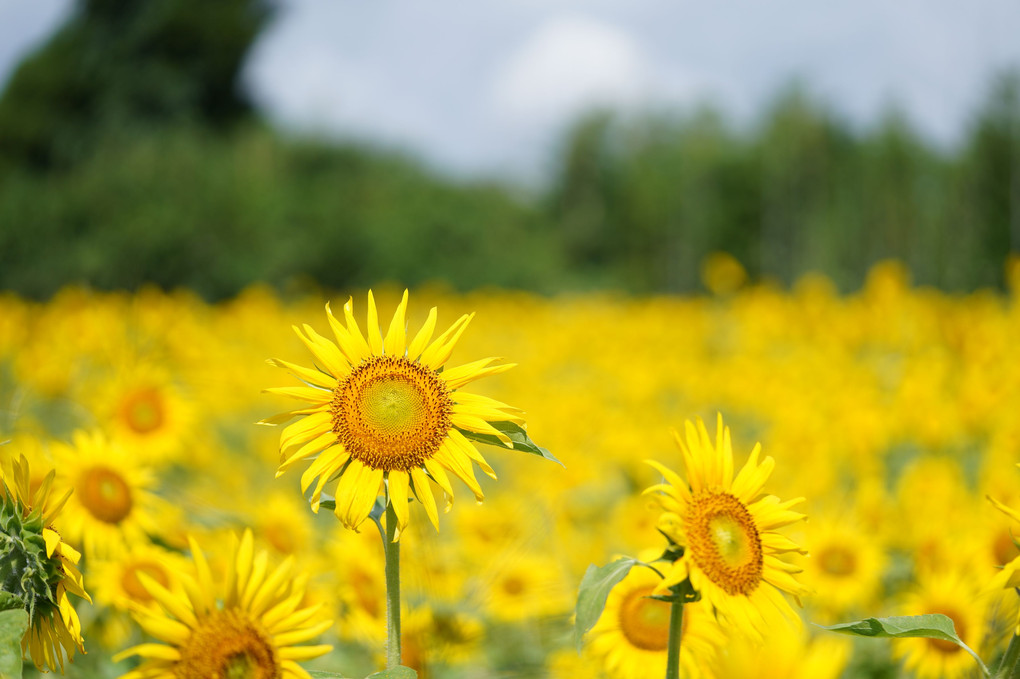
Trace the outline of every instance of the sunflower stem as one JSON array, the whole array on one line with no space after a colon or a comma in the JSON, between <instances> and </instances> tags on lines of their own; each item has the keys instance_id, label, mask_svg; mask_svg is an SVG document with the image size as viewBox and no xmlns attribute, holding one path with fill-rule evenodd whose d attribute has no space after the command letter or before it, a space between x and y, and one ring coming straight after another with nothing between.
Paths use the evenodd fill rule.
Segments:
<instances>
[{"instance_id":1,"label":"sunflower stem","mask_svg":"<svg viewBox=\"0 0 1020 679\"><path fill-rule=\"evenodd\" d=\"M671 602L668 646L667 653L666 679L679 679L680 675L679 666L680 649L682 632L683 612L683 603L675 600Z\"/></svg>"},{"instance_id":2,"label":"sunflower stem","mask_svg":"<svg viewBox=\"0 0 1020 679\"><path fill-rule=\"evenodd\" d=\"M996 679L1012 679L1020 676L1018 672L1018 660L1020 660L1020 637L1013 635L995 675Z\"/></svg>"},{"instance_id":3,"label":"sunflower stem","mask_svg":"<svg viewBox=\"0 0 1020 679\"><path fill-rule=\"evenodd\" d=\"M395 541L397 526L397 518L391 503L387 503L386 514L386 539L384 539L385 562L387 628L387 669L393 669L401 664L400 586L399 563L399 542Z\"/></svg>"}]
</instances>

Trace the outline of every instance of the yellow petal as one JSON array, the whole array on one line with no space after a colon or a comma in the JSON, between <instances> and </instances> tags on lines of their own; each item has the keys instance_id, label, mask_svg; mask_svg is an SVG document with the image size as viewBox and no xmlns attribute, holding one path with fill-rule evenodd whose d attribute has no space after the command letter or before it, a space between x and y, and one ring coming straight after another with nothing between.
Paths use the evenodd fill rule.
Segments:
<instances>
[{"instance_id":1,"label":"yellow petal","mask_svg":"<svg viewBox=\"0 0 1020 679\"><path fill-rule=\"evenodd\" d=\"M422 504L425 509L428 516L437 531L439 530L438 521L438 513L434 497L430 488L428 479L423 470L419 467L412 467L410 471L413 484L413 490L415 495Z\"/></svg>"},{"instance_id":2,"label":"yellow petal","mask_svg":"<svg viewBox=\"0 0 1020 679\"><path fill-rule=\"evenodd\" d=\"M395 312L388 329L384 342L385 353L392 356L403 356L406 344L406 324L405 317L408 298L408 292L405 288L402 299Z\"/></svg>"},{"instance_id":3,"label":"yellow petal","mask_svg":"<svg viewBox=\"0 0 1020 679\"><path fill-rule=\"evenodd\" d=\"M370 289L368 292L368 301L367 324L366 332L369 345L374 355L381 355L383 351L382 337L381 336L377 310L373 293Z\"/></svg>"},{"instance_id":4,"label":"yellow petal","mask_svg":"<svg viewBox=\"0 0 1020 679\"><path fill-rule=\"evenodd\" d=\"M405 529L409 522L408 492L409 484L409 477L407 472L396 470L392 470L387 473L387 486L390 504L393 508L397 521L396 531L394 535L394 542L398 538L401 532Z\"/></svg>"},{"instance_id":5,"label":"yellow petal","mask_svg":"<svg viewBox=\"0 0 1020 679\"><path fill-rule=\"evenodd\" d=\"M415 336L408 347L407 354L408 359L413 361L419 358L427 345L434 331L437 319L437 311L436 307L432 307L429 312L428 316L424 325Z\"/></svg>"}]
</instances>

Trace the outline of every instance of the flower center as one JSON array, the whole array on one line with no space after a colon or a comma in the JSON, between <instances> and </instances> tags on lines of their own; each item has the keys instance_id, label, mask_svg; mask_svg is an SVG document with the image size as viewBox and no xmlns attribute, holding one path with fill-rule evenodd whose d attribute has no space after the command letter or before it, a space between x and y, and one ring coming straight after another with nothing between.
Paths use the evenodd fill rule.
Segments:
<instances>
[{"instance_id":1,"label":"flower center","mask_svg":"<svg viewBox=\"0 0 1020 679\"><path fill-rule=\"evenodd\" d=\"M827 574L838 577L848 577L856 572L857 563L856 556L853 551L841 546L828 546L821 550L818 558L821 569Z\"/></svg>"},{"instance_id":2,"label":"flower center","mask_svg":"<svg viewBox=\"0 0 1020 679\"><path fill-rule=\"evenodd\" d=\"M958 637L962 640L966 641L967 627L962 621L962 616L957 611L947 607L936 607L928 613L945 615L953 620L954 626ZM959 652L963 649L954 642L940 639L933 639L929 638L927 641L930 647L941 654L948 655L952 655Z\"/></svg>"},{"instance_id":3,"label":"flower center","mask_svg":"<svg viewBox=\"0 0 1020 679\"><path fill-rule=\"evenodd\" d=\"M277 653L264 632L241 611L237 610L215 611L200 623L180 650L181 658L172 671L177 679L213 678L220 679L280 679L282 674Z\"/></svg>"},{"instance_id":4,"label":"flower center","mask_svg":"<svg viewBox=\"0 0 1020 679\"><path fill-rule=\"evenodd\" d=\"M435 372L403 357L377 356L366 360L336 387L331 406L333 431L351 457L374 469L407 471L422 464L436 453L452 426L449 417L453 404L445 384Z\"/></svg>"},{"instance_id":5,"label":"flower center","mask_svg":"<svg viewBox=\"0 0 1020 679\"><path fill-rule=\"evenodd\" d=\"M131 489L121 475L113 470L103 466L94 466L84 471L79 478L76 493L82 505L98 520L111 524L118 524L130 514L133 504Z\"/></svg>"},{"instance_id":6,"label":"flower center","mask_svg":"<svg viewBox=\"0 0 1020 679\"><path fill-rule=\"evenodd\" d=\"M164 422L164 404L159 392L153 388L143 388L129 394L123 401L121 407L121 415L130 429L139 434L147 434L160 428Z\"/></svg>"},{"instance_id":7,"label":"flower center","mask_svg":"<svg viewBox=\"0 0 1020 679\"><path fill-rule=\"evenodd\" d=\"M695 563L712 582L731 595L748 595L756 589L762 578L763 564L762 546L758 531L749 510L735 497L727 493L711 491L703 491L693 498L684 517L684 523L689 543L688 547Z\"/></svg>"},{"instance_id":8,"label":"flower center","mask_svg":"<svg viewBox=\"0 0 1020 679\"><path fill-rule=\"evenodd\" d=\"M664 651L668 648L670 607L667 603L646 597L653 593L654 586L635 589L627 593L619 609L619 626L626 639L635 647L649 651Z\"/></svg>"},{"instance_id":9,"label":"flower center","mask_svg":"<svg viewBox=\"0 0 1020 679\"><path fill-rule=\"evenodd\" d=\"M144 573L163 587L169 587L169 579L165 570L159 563L144 561L132 564L125 569L121 578L121 585L125 593L134 601L141 603L148 603L154 599L141 582L138 577L138 573Z\"/></svg>"}]
</instances>

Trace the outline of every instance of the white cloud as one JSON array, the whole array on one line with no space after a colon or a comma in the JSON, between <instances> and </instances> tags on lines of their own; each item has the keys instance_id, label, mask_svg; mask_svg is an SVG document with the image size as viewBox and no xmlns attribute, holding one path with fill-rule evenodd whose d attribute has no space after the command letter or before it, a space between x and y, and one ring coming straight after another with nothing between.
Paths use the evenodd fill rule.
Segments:
<instances>
[{"instance_id":1,"label":"white cloud","mask_svg":"<svg viewBox=\"0 0 1020 679\"><path fill-rule=\"evenodd\" d=\"M506 60L494 79L488 99L496 117L513 126L532 127L556 126L592 106L626 107L642 102L654 89L652 70L638 43L627 33L608 24L580 15L553 17L542 23Z\"/></svg>"}]
</instances>

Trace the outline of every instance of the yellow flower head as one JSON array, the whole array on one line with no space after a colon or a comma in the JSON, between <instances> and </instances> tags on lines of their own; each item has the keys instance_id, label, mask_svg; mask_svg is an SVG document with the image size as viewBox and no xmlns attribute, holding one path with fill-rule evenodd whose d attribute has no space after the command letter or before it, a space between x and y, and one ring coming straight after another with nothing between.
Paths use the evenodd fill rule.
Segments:
<instances>
[{"instance_id":1,"label":"yellow flower head","mask_svg":"<svg viewBox=\"0 0 1020 679\"><path fill-rule=\"evenodd\" d=\"M271 388L266 391L303 400L309 405L265 420L264 424L280 424L296 416L304 417L282 430L280 474L304 460L315 458L300 479L303 492L317 479L310 501L317 512L325 485L337 477L335 513L345 526L357 530L369 515L377 496L383 491L396 514L398 534L409 523L408 498L413 492L438 530L438 512L430 483L435 483L446 493L448 510L454 494L448 471L464 481L480 502L484 496L475 476L474 463L492 478L496 476L469 438L483 436L513 448L511 437L491 424L496 421L522 424L521 411L494 400L459 390L475 380L510 369L514 364L491 365L498 359L487 358L452 368L445 367L455 346L474 315L462 315L450 328L433 340L437 313L433 307L422 329L408 342L404 319L408 296L406 290L384 337L381 333L373 292L368 293L368 328L364 335L355 319L351 300L344 305L345 326L325 307L336 342L319 335L309 326L295 330L319 363L313 370L276 359L269 362L290 371L307 386Z\"/></svg>"},{"instance_id":2,"label":"yellow flower head","mask_svg":"<svg viewBox=\"0 0 1020 679\"><path fill-rule=\"evenodd\" d=\"M64 542L52 526L53 519L59 513L67 499L67 494L52 502L50 495L54 474L50 472L36 491L31 490L31 474L27 459L23 456L0 466L0 587L0 592L15 598L28 611L30 627L22 639L22 652L31 656L36 668L63 669L64 657L70 658L76 650L85 653L79 618L67 595L73 594L92 602L84 588L82 576L77 567L81 555Z\"/></svg>"},{"instance_id":3,"label":"yellow flower head","mask_svg":"<svg viewBox=\"0 0 1020 679\"><path fill-rule=\"evenodd\" d=\"M664 510L658 528L684 550L656 591L662 592L687 580L715 612L733 624L753 632L763 632L778 613L790 618L797 616L779 590L800 596L807 590L791 576L800 569L781 560L778 555L789 552L805 552L792 541L774 530L805 518L789 509L804 498L783 502L774 496L762 496L762 489L775 464L770 456L759 463L760 445L755 446L748 461L735 477L730 433L719 414L715 442L710 438L702 421L686 422L684 439L676 433L676 440L683 454L687 481L660 463L649 461L668 481L651 487L645 493L653 493Z\"/></svg>"},{"instance_id":4,"label":"yellow flower head","mask_svg":"<svg viewBox=\"0 0 1020 679\"><path fill-rule=\"evenodd\" d=\"M300 646L331 628L333 621L316 619L321 605L308 606L304 603L306 578L293 575L293 557L271 570L267 552L254 553L252 532L248 529L234 547L224 582L214 582L213 571L195 540L189 540L195 570L191 573L180 573L169 589L142 571L136 575L159 607L134 606L133 614L140 627L164 643L144 643L125 650L113 658L115 662L131 656L143 657L144 663L123 675L121 679L176 679L180 677L251 677L255 679L309 679L309 675L296 662L320 656L332 650L330 645Z\"/></svg>"},{"instance_id":5,"label":"yellow flower head","mask_svg":"<svg viewBox=\"0 0 1020 679\"><path fill-rule=\"evenodd\" d=\"M602 615L591 631L585 653L591 657L598 658L606 676L612 679L640 679L665 675L670 629L670 604L651 598L661 580L654 571L644 568L633 568L610 592ZM685 677L695 678L705 676L702 668L726 642L727 638L702 602L684 605L679 661Z\"/></svg>"},{"instance_id":6,"label":"yellow flower head","mask_svg":"<svg viewBox=\"0 0 1020 679\"><path fill-rule=\"evenodd\" d=\"M137 460L131 452L99 432L76 431L72 436L72 446L60 444L54 447L58 471L57 485L75 490L68 503L68 509L57 524L71 539L81 541L87 558L106 558L118 555L131 545L147 543L150 535L163 535L177 521L172 508L152 492L156 479L153 468Z\"/></svg>"}]
</instances>

